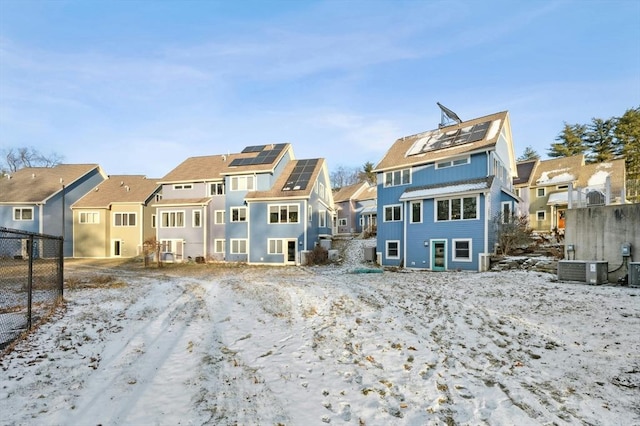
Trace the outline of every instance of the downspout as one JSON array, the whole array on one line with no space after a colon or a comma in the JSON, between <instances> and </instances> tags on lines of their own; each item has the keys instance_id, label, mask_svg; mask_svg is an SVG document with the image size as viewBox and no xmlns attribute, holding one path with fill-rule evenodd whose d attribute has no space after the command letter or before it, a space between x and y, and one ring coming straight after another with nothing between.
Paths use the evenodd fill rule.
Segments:
<instances>
[{"instance_id":1,"label":"downspout","mask_svg":"<svg viewBox=\"0 0 640 426\"><path fill-rule=\"evenodd\" d=\"M206 262L208 250L208 242L209 244L208 237L208 205L204 205L206 206L203 206L203 256Z\"/></svg>"},{"instance_id":2,"label":"downspout","mask_svg":"<svg viewBox=\"0 0 640 426\"><path fill-rule=\"evenodd\" d=\"M403 214L404 218L403 223L403 255L401 259L405 268L407 267L407 258L406 260L407 252L406 248L407 246L407 227L408 217L409 215L407 206L409 205L409 201L405 201L404 204L403 208L404 210Z\"/></svg>"},{"instance_id":3,"label":"downspout","mask_svg":"<svg viewBox=\"0 0 640 426\"><path fill-rule=\"evenodd\" d=\"M308 250L307 241L308 235L307 235L309 227L308 208L308 202L307 200L303 200L303 204L304 208L303 212L304 216L304 222L305 224L303 228L303 247L305 251ZM301 215L300 214L302 220L302 213Z\"/></svg>"},{"instance_id":4,"label":"downspout","mask_svg":"<svg viewBox=\"0 0 640 426\"><path fill-rule=\"evenodd\" d=\"M487 254L489 253L488 246L488 239L490 222L489 217L490 219L490 195L489 191L484 193L485 213L484 239L484 253Z\"/></svg>"}]
</instances>

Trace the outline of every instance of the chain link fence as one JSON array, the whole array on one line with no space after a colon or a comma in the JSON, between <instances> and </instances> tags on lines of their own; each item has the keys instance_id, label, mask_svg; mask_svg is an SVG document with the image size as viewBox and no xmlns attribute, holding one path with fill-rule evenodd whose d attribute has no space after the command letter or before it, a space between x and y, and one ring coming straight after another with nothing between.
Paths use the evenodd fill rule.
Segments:
<instances>
[{"instance_id":1,"label":"chain link fence","mask_svg":"<svg viewBox=\"0 0 640 426\"><path fill-rule=\"evenodd\" d=\"M5 347L38 322L47 317L62 299L63 293L63 263L62 238L0 227L0 350Z\"/></svg>"}]
</instances>

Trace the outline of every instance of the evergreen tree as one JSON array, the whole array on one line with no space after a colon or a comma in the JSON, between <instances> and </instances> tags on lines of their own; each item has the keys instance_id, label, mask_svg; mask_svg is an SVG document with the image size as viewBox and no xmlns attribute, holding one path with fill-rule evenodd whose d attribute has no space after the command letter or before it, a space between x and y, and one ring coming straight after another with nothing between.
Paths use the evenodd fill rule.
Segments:
<instances>
[{"instance_id":1,"label":"evergreen tree","mask_svg":"<svg viewBox=\"0 0 640 426\"><path fill-rule=\"evenodd\" d=\"M564 128L556 138L557 142L552 144L551 148L548 152L548 156L553 158L566 157L577 155L584 154L586 150L585 142L584 142L587 131L587 125L573 124L572 126L564 121Z\"/></svg>"},{"instance_id":2,"label":"evergreen tree","mask_svg":"<svg viewBox=\"0 0 640 426\"><path fill-rule=\"evenodd\" d=\"M616 154L624 156L625 160L628 190L634 194L640 193L640 107L627 110L618 120L614 131L614 135L616 140ZM635 201L640 202L640 198L637 194Z\"/></svg>"},{"instance_id":3,"label":"evergreen tree","mask_svg":"<svg viewBox=\"0 0 640 426\"><path fill-rule=\"evenodd\" d=\"M375 185L377 180L376 177L376 173L372 170L374 170L374 164L371 162L366 162L363 166L362 171L360 171L359 176L359 180L362 182L368 182L369 184L373 184Z\"/></svg>"},{"instance_id":4,"label":"evergreen tree","mask_svg":"<svg viewBox=\"0 0 640 426\"><path fill-rule=\"evenodd\" d=\"M517 158L518 163L519 162L533 160L540 159L540 155L530 146L526 146L525 150L521 156Z\"/></svg>"},{"instance_id":5,"label":"evergreen tree","mask_svg":"<svg viewBox=\"0 0 640 426\"><path fill-rule=\"evenodd\" d=\"M586 145L589 149L588 162L593 163L599 163L608 161L614 158L616 153L616 149L614 137L614 130L616 126L617 119L615 117L605 120L598 118L592 118L592 122L588 127L584 140Z\"/></svg>"}]
</instances>

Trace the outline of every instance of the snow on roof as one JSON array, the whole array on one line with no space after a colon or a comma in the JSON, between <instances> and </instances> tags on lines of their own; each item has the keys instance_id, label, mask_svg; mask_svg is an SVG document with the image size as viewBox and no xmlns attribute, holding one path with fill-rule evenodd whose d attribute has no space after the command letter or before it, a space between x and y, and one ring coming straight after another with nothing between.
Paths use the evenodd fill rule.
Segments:
<instances>
[{"instance_id":1,"label":"snow on roof","mask_svg":"<svg viewBox=\"0 0 640 426\"><path fill-rule=\"evenodd\" d=\"M611 174L608 172L603 170L599 170L594 173L588 180L587 184L589 185L587 186L593 186L604 185L606 181L607 177Z\"/></svg>"},{"instance_id":2,"label":"snow on roof","mask_svg":"<svg viewBox=\"0 0 640 426\"><path fill-rule=\"evenodd\" d=\"M563 168L565 169L560 169L542 172L541 177L535 182L538 184L550 184L563 183L570 182L576 179L574 175L567 172L568 168Z\"/></svg>"}]
</instances>

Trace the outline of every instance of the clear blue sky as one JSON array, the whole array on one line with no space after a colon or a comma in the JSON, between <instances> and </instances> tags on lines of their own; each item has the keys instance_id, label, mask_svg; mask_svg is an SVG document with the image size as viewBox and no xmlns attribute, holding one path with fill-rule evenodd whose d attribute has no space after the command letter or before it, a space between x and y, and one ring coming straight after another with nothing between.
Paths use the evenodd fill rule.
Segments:
<instances>
[{"instance_id":1,"label":"clear blue sky","mask_svg":"<svg viewBox=\"0 0 640 426\"><path fill-rule=\"evenodd\" d=\"M437 128L441 114L435 102L443 103L465 120L505 110L510 112L516 156L530 145L544 157L564 123L589 123L592 117L608 118L640 105L640 2L628 0L592 1L350 1L284 1L0 0L0 147L33 147L44 154L59 153L67 163L100 163L108 174L144 174L151 178L162 177L187 157L236 152L248 145L291 142L297 158L326 157L330 167L359 167L369 160L376 164L396 138Z\"/></svg>"}]
</instances>

